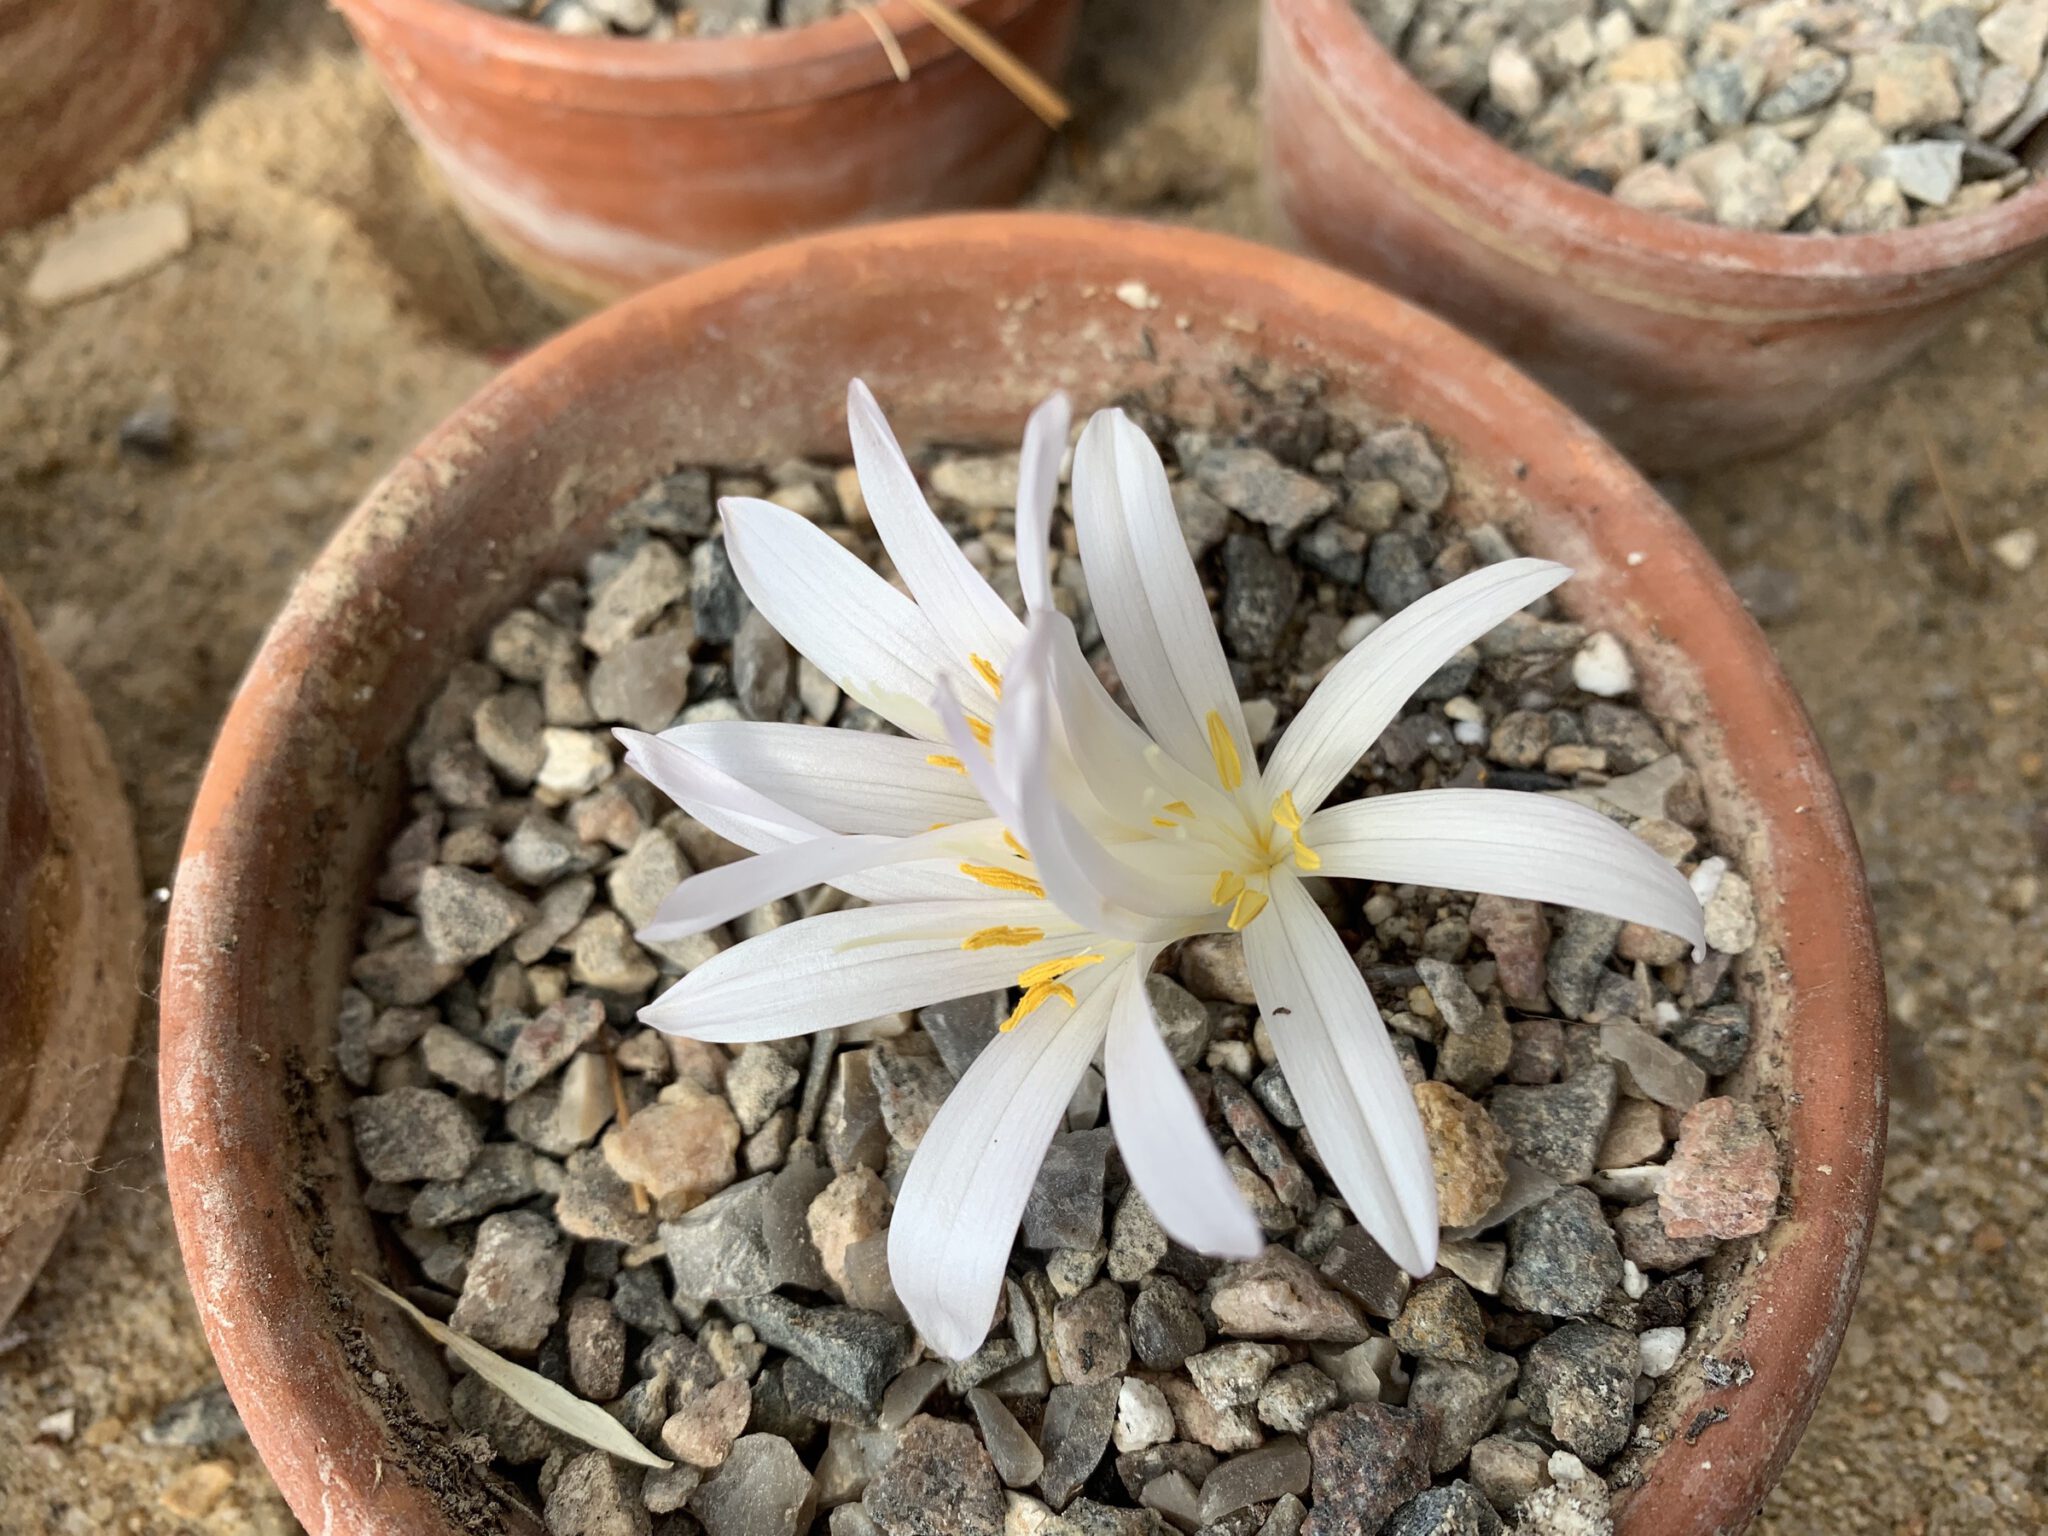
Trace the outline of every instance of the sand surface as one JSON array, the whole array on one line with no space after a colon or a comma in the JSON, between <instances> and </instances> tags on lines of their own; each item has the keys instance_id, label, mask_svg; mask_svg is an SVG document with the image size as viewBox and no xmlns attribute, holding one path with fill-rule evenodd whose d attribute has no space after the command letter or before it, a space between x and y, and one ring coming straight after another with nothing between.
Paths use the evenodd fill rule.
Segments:
<instances>
[{"instance_id":1,"label":"sand surface","mask_svg":"<svg viewBox=\"0 0 2048 1536\"><path fill-rule=\"evenodd\" d=\"M2048 1215L2043 1126L2048 1097L2048 908L2038 898L2048 855L2048 557L2015 573L1986 553L1999 534L2048 524L2048 286L2039 267L2008 283L1919 365L1822 439L1768 461L1667 487L1732 571L1797 596L1771 631L1835 761L1869 859L1893 991L1895 1116L1884 1214L1844 1360L1762 1527L1771 1534L2029 1532L2048 1522L2048 1373L2040 1369ZM0 571L92 699L136 806L155 943L182 822L230 689L289 583L372 478L551 320L462 232L334 16L312 0L258 0L239 42L184 126L57 220L0 239L0 418ZM211 1451L150 1448L139 1434L163 1406L216 1380L179 1269L157 1143L153 1007L145 998L138 1052L92 1191L32 1297L0 1338L0 1532L292 1532L296 1527L245 1443ZM1078 146L1050 171L1041 199L1264 234L1251 109L1255 0L1094 0L1072 85L1083 109ZM196 240L183 258L116 291L51 313L30 308L20 291L34 257L77 216L170 193L190 204ZM167 390L190 436L178 462L152 465L118 449L118 424ZM1938 455L1972 559L1936 493L1929 454ZM72 1439L38 1438L38 1422L74 1409Z\"/></svg>"}]
</instances>

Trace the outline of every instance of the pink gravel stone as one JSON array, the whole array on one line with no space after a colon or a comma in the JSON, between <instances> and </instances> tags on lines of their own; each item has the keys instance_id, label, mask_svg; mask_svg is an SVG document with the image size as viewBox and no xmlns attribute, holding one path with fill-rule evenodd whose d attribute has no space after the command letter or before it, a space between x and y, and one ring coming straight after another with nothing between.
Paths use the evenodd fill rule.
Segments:
<instances>
[{"instance_id":1,"label":"pink gravel stone","mask_svg":"<svg viewBox=\"0 0 2048 1536\"><path fill-rule=\"evenodd\" d=\"M1777 1147L1760 1116L1749 1106L1724 1097L1704 1100L1685 1114L1659 1199L1659 1212L1665 1232L1672 1238L1710 1237L1730 1239L1764 1232L1772 1220L1780 1190Z\"/></svg>"}]
</instances>

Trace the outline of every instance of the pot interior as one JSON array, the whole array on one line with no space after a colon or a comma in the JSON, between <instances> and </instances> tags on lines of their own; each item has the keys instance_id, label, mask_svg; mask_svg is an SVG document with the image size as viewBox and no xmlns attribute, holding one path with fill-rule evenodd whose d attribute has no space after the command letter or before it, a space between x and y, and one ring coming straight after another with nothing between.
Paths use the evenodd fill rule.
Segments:
<instances>
[{"instance_id":1,"label":"pot interior","mask_svg":"<svg viewBox=\"0 0 2048 1536\"><path fill-rule=\"evenodd\" d=\"M677 465L845 457L843 393L850 376L869 381L905 442L1013 445L1029 408L1057 386L1083 411L1135 392L1189 424L1226 422L1248 404L1242 380L1321 377L1334 412L1411 418L1431 429L1459 476L1456 516L1503 525L1526 552L1566 560L1581 574L1560 593L1574 617L1619 633L1636 657L1644 706L1674 726L1707 791L1713 837L1751 876L1766 929L1741 983L1754 1023L1742 1083L1786 1144L1791 1211L1764 1239L1723 1247L1687 1359L1643 1422L1682 1454L1647 1458L1662 1495L1691 1501L1700 1523L1625 1515L1629 1531L1713 1530L1714 1513L1760 1502L1825 1377L1859 1267L1882 1121L1873 952L1847 825L1795 699L1710 559L1670 510L1599 440L1503 364L1446 328L1354 281L1225 240L1067 219L971 218L858 232L771 251L658 289L572 330L490 386L372 492L295 593L234 705L193 818L166 961L165 1111L181 1239L212 1342L261 1452L301 1515L345 1492L354 1530L498 1529L503 1509L436 1430L446 1396L435 1352L388 1308L365 1306L352 1269L388 1278L344 1128L349 1091L331 1067L332 1028L359 921L404 795L404 744L452 665L474 655L493 621L601 542L610 512ZM1692 1455L1680 1434L1702 1410L1701 1352L1752 1360L1757 1374L1728 1425ZM1794 997L1833 987L1836 1009L1790 1036ZM1752 1306L1757 1283L1779 1287L1773 1307Z\"/></svg>"}]
</instances>

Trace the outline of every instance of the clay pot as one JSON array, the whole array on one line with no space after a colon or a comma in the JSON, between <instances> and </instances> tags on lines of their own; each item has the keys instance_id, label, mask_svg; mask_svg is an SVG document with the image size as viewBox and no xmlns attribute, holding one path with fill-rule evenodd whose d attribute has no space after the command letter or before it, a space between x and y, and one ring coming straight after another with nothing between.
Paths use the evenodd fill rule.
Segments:
<instances>
[{"instance_id":1,"label":"clay pot","mask_svg":"<svg viewBox=\"0 0 2048 1536\"><path fill-rule=\"evenodd\" d=\"M905 0L883 0L877 15L897 36L912 76L899 82L867 21L849 12L809 25L745 36L670 41L569 37L451 0L336 0L396 104L477 231L551 297L571 308L588 307L762 244L842 224L1015 201L1033 180L1050 133L998 80L947 40ZM958 5L1043 77L1057 81L1074 43L1079 0L973 0Z\"/></svg>"},{"instance_id":2,"label":"clay pot","mask_svg":"<svg viewBox=\"0 0 2048 1536\"><path fill-rule=\"evenodd\" d=\"M0 231L47 216L148 143L182 110L196 83L217 56L241 7L236 0L0 0L0 169Z\"/></svg>"},{"instance_id":3,"label":"clay pot","mask_svg":"<svg viewBox=\"0 0 2048 1536\"><path fill-rule=\"evenodd\" d=\"M142 909L130 816L105 741L74 683L42 650L23 608L0 586L0 1325L18 1305L56 1242L82 1191L118 1100L132 1040L139 987Z\"/></svg>"},{"instance_id":4,"label":"clay pot","mask_svg":"<svg viewBox=\"0 0 2048 1536\"><path fill-rule=\"evenodd\" d=\"M1524 160L1434 98L1372 34L1348 0L1265 0L1261 48L1268 182L1282 217L1306 248L1428 306L1523 364L1645 466L1675 471L1751 455L1807 436L1914 355L1979 292L2048 242L2048 185L2035 185L1986 211L1934 225L1859 237L1738 232L1633 209Z\"/></svg>"},{"instance_id":5,"label":"clay pot","mask_svg":"<svg viewBox=\"0 0 2048 1536\"><path fill-rule=\"evenodd\" d=\"M1637 1536L1682 1536L1736 1528L1758 1507L1815 1403L1849 1312L1877 1196L1886 1095L1881 979L1863 878L1849 826L1806 718L1760 634L1694 535L1609 447L1515 371L1435 319L1358 281L1293 257L1209 234L1066 216L998 214L847 231L758 253L665 285L579 325L517 363L423 443L366 499L293 593L233 705L199 794L179 872L164 965L163 1114L173 1204L201 1319L257 1446L293 1507L331 1529L421 1536L454 1531L449 1502L480 1497L472 1470L433 1435L434 1361L386 1310L364 1307L349 1270L386 1270L353 1168L331 1033L363 903L402 808L403 749L420 709L508 606L602 542L608 513L674 464L844 454L843 381L864 375L907 440L1012 441L1029 406L1059 385L1085 409L1132 390L1167 390L1173 411L1197 422L1241 410L1240 373L1323 376L1336 409L1412 415L1439 436L1466 476L1457 515L1506 525L1525 550L1571 561L1581 573L1563 592L1576 617L1614 629L1634 650L1648 706L1674 725L1703 778L1717 837L1741 851L1764 924L1744 985L1756 1038L1746 1085L1787 1146L1787 1213L1765 1238L1723 1255L1688 1358L1653 1422L1675 1450L1644 1459L1623 1526ZM1704 1351L1750 1362L1756 1377L1738 1391L1709 1389L1696 1365ZM1716 1405L1731 1415L1689 1445L1677 1433Z\"/></svg>"}]
</instances>

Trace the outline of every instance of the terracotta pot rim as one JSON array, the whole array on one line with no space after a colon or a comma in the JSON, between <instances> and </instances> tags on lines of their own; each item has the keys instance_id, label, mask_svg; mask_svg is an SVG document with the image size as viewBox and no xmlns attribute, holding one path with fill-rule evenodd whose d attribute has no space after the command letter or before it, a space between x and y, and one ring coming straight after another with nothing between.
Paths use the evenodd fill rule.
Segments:
<instances>
[{"instance_id":1,"label":"terracotta pot rim","mask_svg":"<svg viewBox=\"0 0 2048 1536\"><path fill-rule=\"evenodd\" d=\"M192 811L165 939L160 1083L173 1212L201 1320L258 1447L296 1509L323 1527L415 1533L438 1505L413 1476L387 1477L383 1411L361 1399L361 1379L325 1380L306 1361L335 1357L334 1330L356 1326L309 1262L292 1189L248 1185L298 1166L273 1137L289 1133L286 1085L251 1093L282 1072L250 1032L280 1027L257 976L274 976L280 947L304 970L303 936L337 899L285 866L275 818L320 777L363 771L345 732L398 660L361 654L376 606L408 601L399 573L462 550L465 482L496 485L487 468L546 453L555 497L522 512L525 539L554 541L612 505L565 466L557 445L589 419L597 379L641 376L653 349L668 357L706 325L732 327L778 291L944 262L951 291L986 306L991 263L1029 252L1028 292L1056 284L1083 295L1065 328L1093 337L1110 322L1171 334L1175 286L1229 300L1201 322L1212 333L1267 336L1242 348L1305 369L1319 366L1303 339L1321 322L1343 331L1327 355L1354 368L1370 353L1428 360L1470 453L1526 487L1553 554L1584 554L1588 600L1657 656L1704 712L1689 723L1668 713L1746 825L1745 859L1770 944L1750 970L1787 1054L1744 1070L1773 1070L1790 1206L1762 1239L1734 1245L1719 1273L1739 1306L1714 1337L1752 1348L1756 1379L1747 1388L1687 1387L1684 1409L1726 1405L1742 1438L1692 1446L1673 1437L1619 1507L1625 1533L1696 1533L1739 1529L1756 1511L1816 1403L1857 1287L1878 1196L1884 1121L1883 993L1869 904L1851 830L1810 727L1764 640L1694 535L1617 453L1559 403L1463 334L1381 289L1300 257L1209 233L1069 213L962 214L847 229L757 251L653 288L574 327L514 363L438 426L364 498L294 589L230 708ZM1113 390L1145 371L1127 353L1086 351L1062 365ZM1116 288L1143 278L1166 295L1156 323L1121 308ZM962 351L926 351L905 368L943 378L978 366ZM1690 601L1646 607L1640 583L1677 581Z\"/></svg>"},{"instance_id":2,"label":"terracotta pot rim","mask_svg":"<svg viewBox=\"0 0 2048 1536\"><path fill-rule=\"evenodd\" d=\"M1434 95L1379 39L1347 0L1264 0L1281 24L1297 29L1297 43L1310 53L1325 43L1334 51L1328 74L1355 110L1363 106L1403 158L1438 163L1447 175L1467 181L1537 222L1558 225L1560 212L1591 241L1641 258L1694 265L1736 277L1751 276L1823 281L1838 278L1906 278L1996 259L2048 236L2048 176L2037 175L2033 183L1985 210L1903 230L1856 234L1800 234L1736 230L1632 207L1569 180L1501 143Z\"/></svg>"},{"instance_id":3,"label":"terracotta pot rim","mask_svg":"<svg viewBox=\"0 0 2048 1536\"><path fill-rule=\"evenodd\" d=\"M532 72L540 78L600 75L620 84L716 84L788 76L785 101L824 99L897 78L869 23L851 11L799 26L738 35L665 39L566 36L534 22L496 15L458 0L332 0L348 18L424 33L444 47L483 53L487 59ZM907 0L875 0L879 17L895 35L913 70L957 49ZM958 0L958 6L986 28L999 29L1041 0ZM517 94L540 95L528 80ZM620 104L621 116L646 115Z\"/></svg>"}]
</instances>

